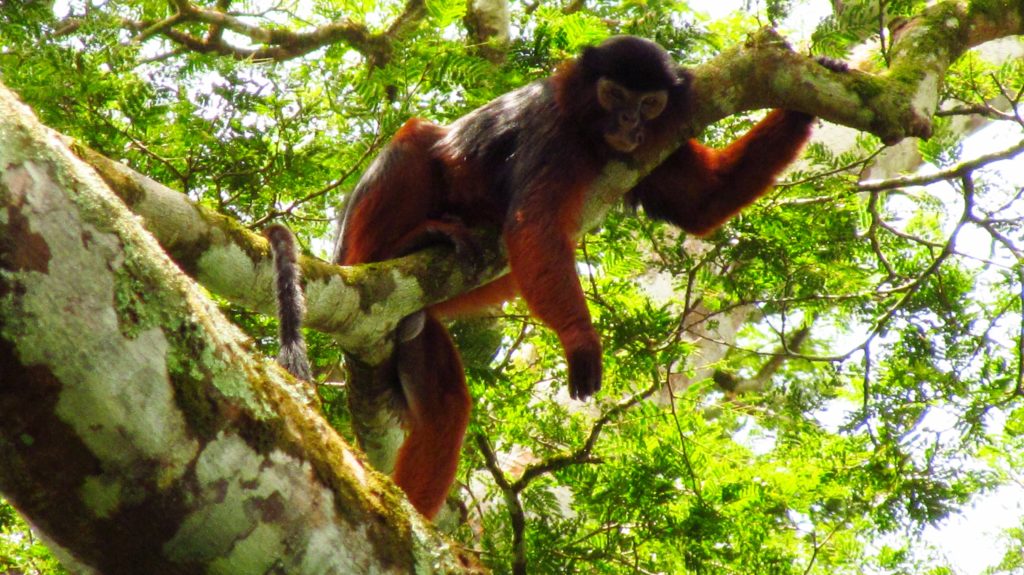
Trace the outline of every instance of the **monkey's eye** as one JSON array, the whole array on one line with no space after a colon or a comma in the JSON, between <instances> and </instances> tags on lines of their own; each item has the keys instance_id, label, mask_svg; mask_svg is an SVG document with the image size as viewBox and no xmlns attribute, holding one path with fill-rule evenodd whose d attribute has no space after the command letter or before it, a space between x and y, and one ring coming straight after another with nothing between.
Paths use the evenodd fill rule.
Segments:
<instances>
[{"instance_id":1,"label":"monkey's eye","mask_svg":"<svg viewBox=\"0 0 1024 575\"><path fill-rule=\"evenodd\" d=\"M635 100L632 93L615 82L603 77L598 79L597 94L599 102L604 109L610 111L615 110L632 105L635 105Z\"/></svg>"},{"instance_id":2,"label":"monkey's eye","mask_svg":"<svg viewBox=\"0 0 1024 575\"><path fill-rule=\"evenodd\" d=\"M616 86L610 88L608 93L611 101L614 105L619 106L626 105L628 98L628 96L624 90Z\"/></svg>"},{"instance_id":3,"label":"monkey's eye","mask_svg":"<svg viewBox=\"0 0 1024 575\"><path fill-rule=\"evenodd\" d=\"M640 103L640 110L643 116L648 119L652 119L660 115L664 110L667 104L667 93L663 91L648 94L643 97Z\"/></svg>"}]
</instances>

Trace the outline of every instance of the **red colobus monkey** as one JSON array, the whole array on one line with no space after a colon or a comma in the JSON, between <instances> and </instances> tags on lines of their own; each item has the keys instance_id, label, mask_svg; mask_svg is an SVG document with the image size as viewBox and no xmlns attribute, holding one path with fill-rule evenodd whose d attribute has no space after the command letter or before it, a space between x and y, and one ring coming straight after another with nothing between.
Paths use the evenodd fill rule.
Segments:
<instances>
[{"instance_id":1,"label":"red colobus monkey","mask_svg":"<svg viewBox=\"0 0 1024 575\"><path fill-rule=\"evenodd\" d=\"M407 437L398 454L393 477L419 511L432 518L442 506L454 477L471 407L460 358L441 319L503 302L519 293L533 314L557 333L567 359L569 390L573 398L586 399L601 387L601 341L593 326L577 274L574 257L582 209L593 181L611 159L648 159L677 136L688 118L688 73L676 65L666 51L652 41L622 35L585 50L580 57L561 66L554 75L500 97L445 127L420 119L409 119L369 168L350 196L343 218L333 261L342 265L355 265L403 256L440 236L460 247L469 228L500 229L508 252L510 273L482 287L425 310L399 332L393 357L379 367L353 366L352 377L379 377L403 399ZM629 192L626 200L653 218L670 222L693 234L707 234L766 191L783 168L795 159L810 134L813 117L802 112L775 110L741 138L719 151L689 140Z\"/></svg>"}]
</instances>

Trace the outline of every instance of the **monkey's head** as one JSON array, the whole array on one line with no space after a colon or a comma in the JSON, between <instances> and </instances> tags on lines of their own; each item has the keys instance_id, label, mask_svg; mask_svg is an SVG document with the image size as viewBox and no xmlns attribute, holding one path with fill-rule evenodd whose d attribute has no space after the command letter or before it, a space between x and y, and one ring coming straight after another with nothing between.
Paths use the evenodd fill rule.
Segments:
<instances>
[{"instance_id":1,"label":"monkey's head","mask_svg":"<svg viewBox=\"0 0 1024 575\"><path fill-rule=\"evenodd\" d=\"M664 49L653 41L631 36L615 36L595 47L587 48L578 61L588 77L592 79L597 102L602 112L601 130L605 143L614 151L627 154L634 152L645 140L650 128L649 123L659 118L673 100L679 98L686 88L687 77Z\"/></svg>"}]
</instances>

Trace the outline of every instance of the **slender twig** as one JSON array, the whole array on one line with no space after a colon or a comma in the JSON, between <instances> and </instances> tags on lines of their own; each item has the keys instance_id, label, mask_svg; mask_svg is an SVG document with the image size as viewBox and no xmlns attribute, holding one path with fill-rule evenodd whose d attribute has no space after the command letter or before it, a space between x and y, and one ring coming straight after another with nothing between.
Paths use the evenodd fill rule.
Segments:
<instances>
[{"instance_id":1,"label":"slender twig","mask_svg":"<svg viewBox=\"0 0 1024 575\"><path fill-rule=\"evenodd\" d=\"M654 385L617 403L606 411L595 421L587 438L581 447L570 453L556 455L527 466L521 476L515 482L510 482L498 465L497 458L486 437L482 433L475 434L475 440L487 468L493 477L507 504L513 531L513 574L525 574L527 563L525 536L526 522L525 511L519 494L539 477L555 472L573 465L597 463L601 461L592 454L602 430L614 418L651 395L662 385L658 381Z\"/></svg>"},{"instance_id":2,"label":"slender twig","mask_svg":"<svg viewBox=\"0 0 1024 575\"><path fill-rule=\"evenodd\" d=\"M980 156L972 160L966 161L941 171L931 174L907 176L885 180L863 182L858 186L858 190L864 192L874 192L912 186L922 186L942 181L961 177L982 167L994 162L1011 159L1024 151L1024 139L1015 145L1003 151Z\"/></svg>"},{"instance_id":3,"label":"slender twig","mask_svg":"<svg viewBox=\"0 0 1024 575\"><path fill-rule=\"evenodd\" d=\"M1024 118L1020 115L1019 108L1020 101L1024 95L1024 86L1021 86L1015 96L1011 96L1007 91L1005 86L998 79L994 73L990 76L1000 93L1010 104L1010 109L1013 110L1015 120L1022 125L1024 125Z\"/></svg>"},{"instance_id":4,"label":"slender twig","mask_svg":"<svg viewBox=\"0 0 1024 575\"><path fill-rule=\"evenodd\" d=\"M809 575L818 556L821 549L825 547L832 538L839 530L839 526L835 526L825 537L820 543L817 541L817 537L812 533L813 543L813 550L807 566L804 571L804 575Z\"/></svg>"},{"instance_id":5,"label":"slender twig","mask_svg":"<svg viewBox=\"0 0 1024 575\"><path fill-rule=\"evenodd\" d=\"M877 28L879 37L880 51L885 61L887 66L891 64L890 55L891 45L887 47L886 39L888 31L886 25L886 0L879 0L878 5Z\"/></svg>"},{"instance_id":6,"label":"slender twig","mask_svg":"<svg viewBox=\"0 0 1024 575\"><path fill-rule=\"evenodd\" d=\"M90 106L90 111L106 125L129 140L132 146L159 163L169 170L173 175L183 186L187 185L188 177L183 173L167 159L149 149L146 144L115 123L98 109Z\"/></svg>"},{"instance_id":7,"label":"slender twig","mask_svg":"<svg viewBox=\"0 0 1024 575\"><path fill-rule=\"evenodd\" d=\"M364 151L356 161L352 163L346 171L329 184L319 189L293 201L286 207L280 210L272 210L252 223L250 227L255 229L280 216L291 216L294 210L303 204L320 197L338 188L360 168L371 155L378 153L381 139L378 135Z\"/></svg>"},{"instance_id":8,"label":"slender twig","mask_svg":"<svg viewBox=\"0 0 1024 575\"><path fill-rule=\"evenodd\" d=\"M877 447L879 443L871 423L870 410L872 363L871 344L876 334L871 334L862 345L863 353L862 401L862 411L863 413L862 422L873 445Z\"/></svg>"},{"instance_id":9,"label":"slender twig","mask_svg":"<svg viewBox=\"0 0 1024 575\"><path fill-rule=\"evenodd\" d=\"M862 168L867 165L886 149L884 146L873 151L868 155L853 161L843 166L832 169L814 173L800 179L783 181L774 185L775 189L791 187L813 182L820 181L821 178L833 176L851 171L857 168Z\"/></svg>"},{"instance_id":10,"label":"slender twig","mask_svg":"<svg viewBox=\"0 0 1024 575\"><path fill-rule=\"evenodd\" d=\"M498 362L494 370L495 374L500 374L505 371L512 360L514 353L522 344L530 330L531 323L523 321L516 338L507 348L505 355L502 361Z\"/></svg>"},{"instance_id":11,"label":"slender twig","mask_svg":"<svg viewBox=\"0 0 1024 575\"><path fill-rule=\"evenodd\" d=\"M573 465L588 463L600 463L600 459L593 456L592 453L603 429L609 422L622 413L652 395L661 385L660 381L649 387L620 401L604 412L602 416L595 421L587 438L581 447L570 453L556 455L534 464L527 466L522 475L512 486L518 491L524 489L536 478L542 475L554 472Z\"/></svg>"},{"instance_id":12,"label":"slender twig","mask_svg":"<svg viewBox=\"0 0 1024 575\"><path fill-rule=\"evenodd\" d=\"M934 115L937 117L946 117L964 115L980 115L991 119L1009 121L1017 121L1014 115L1002 112L986 104L966 104L961 106L936 111Z\"/></svg>"},{"instance_id":13,"label":"slender twig","mask_svg":"<svg viewBox=\"0 0 1024 575\"><path fill-rule=\"evenodd\" d=\"M871 222L865 235L869 238L874 253L879 262L881 262L887 273L887 281L895 281L899 276L896 271L886 257L878 239L877 229L881 226L882 217L878 210L879 194L872 194L868 200L868 211L871 216Z\"/></svg>"},{"instance_id":14,"label":"slender twig","mask_svg":"<svg viewBox=\"0 0 1024 575\"><path fill-rule=\"evenodd\" d=\"M659 375L656 371L653 376L656 382L655 386L659 388L664 385L668 395L671 415L677 432L683 463L687 470L690 480L691 486L700 508L707 506L702 493L702 486L690 456L688 446L688 441L680 423L677 409L675 392L668 380L668 376L671 372L671 365L665 370L666 378L664 382L659 381Z\"/></svg>"},{"instance_id":15,"label":"slender twig","mask_svg":"<svg viewBox=\"0 0 1024 575\"><path fill-rule=\"evenodd\" d=\"M508 480L498 464L496 456L488 440L484 434L478 432L475 436L477 446L484 459L485 464L505 498L511 522L513 534L513 561L512 572L516 575L525 575L527 571L527 560L525 538L526 521L525 512L519 496L519 492Z\"/></svg>"},{"instance_id":16,"label":"slender twig","mask_svg":"<svg viewBox=\"0 0 1024 575\"><path fill-rule=\"evenodd\" d=\"M1016 376L1015 395L1020 396L1024 396L1024 311L1021 312L1017 346L1017 359L1018 363ZM1024 310L1024 269L1021 269L1018 276L1021 284L1019 294L1019 299L1023 310Z\"/></svg>"}]
</instances>

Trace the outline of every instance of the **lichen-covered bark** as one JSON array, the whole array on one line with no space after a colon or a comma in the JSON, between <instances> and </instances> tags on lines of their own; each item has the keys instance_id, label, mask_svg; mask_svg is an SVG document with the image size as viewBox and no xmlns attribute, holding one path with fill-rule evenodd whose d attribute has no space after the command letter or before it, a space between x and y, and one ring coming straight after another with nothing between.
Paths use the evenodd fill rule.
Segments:
<instances>
[{"instance_id":1,"label":"lichen-covered bark","mask_svg":"<svg viewBox=\"0 0 1024 575\"><path fill-rule=\"evenodd\" d=\"M252 356L252 344L222 316L197 287L177 269L118 199L8 92L0 86L0 461L0 491L35 525L71 570L87 573L448 573L460 571L460 559L416 517L392 483L368 467L319 416L307 388L299 387L270 361Z\"/></svg>"},{"instance_id":2,"label":"lichen-covered bark","mask_svg":"<svg viewBox=\"0 0 1024 575\"><path fill-rule=\"evenodd\" d=\"M497 235L483 233L477 238L483 249L479 259L445 257L446 249L435 249L390 262L347 268L331 265L307 256L301 259L307 303L306 326L332 334L348 353L371 365L390 354L390 334L401 319L432 302L440 301L498 276L507 265ZM88 149L73 144L73 149L97 170L117 195L123 199L179 266L213 292L248 309L274 314L273 265L265 239L260 235L244 229L231 220L191 203L187 197ZM349 396L355 430L360 443L377 469L388 473L404 436L394 409L393 389L349 389Z\"/></svg>"},{"instance_id":3,"label":"lichen-covered bark","mask_svg":"<svg viewBox=\"0 0 1024 575\"><path fill-rule=\"evenodd\" d=\"M467 0L464 21L466 28L482 56L494 62L500 62L504 60L510 38L511 16L508 0Z\"/></svg>"}]
</instances>

